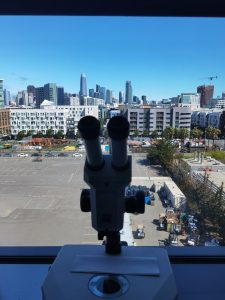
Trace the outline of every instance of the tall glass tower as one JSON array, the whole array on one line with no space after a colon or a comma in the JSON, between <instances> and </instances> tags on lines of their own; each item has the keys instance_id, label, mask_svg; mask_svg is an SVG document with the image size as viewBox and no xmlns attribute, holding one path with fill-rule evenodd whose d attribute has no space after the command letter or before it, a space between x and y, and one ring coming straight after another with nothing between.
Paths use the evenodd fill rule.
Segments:
<instances>
[{"instance_id":1,"label":"tall glass tower","mask_svg":"<svg viewBox=\"0 0 225 300\"><path fill-rule=\"evenodd\" d=\"M82 73L80 79L80 96L87 96L87 85L86 78L85 74Z\"/></svg>"},{"instance_id":2,"label":"tall glass tower","mask_svg":"<svg viewBox=\"0 0 225 300\"><path fill-rule=\"evenodd\" d=\"M133 99L132 92L132 88L131 81L126 81L125 90L126 91L125 96L125 103L130 104L132 103L132 97Z\"/></svg>"}]
</instances>

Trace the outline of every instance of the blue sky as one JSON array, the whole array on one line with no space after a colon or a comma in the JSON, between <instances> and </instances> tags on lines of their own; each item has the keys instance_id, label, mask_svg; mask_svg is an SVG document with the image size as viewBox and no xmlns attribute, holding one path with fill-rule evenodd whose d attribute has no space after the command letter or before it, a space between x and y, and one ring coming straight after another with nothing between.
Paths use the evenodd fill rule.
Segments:
<instances>
[{"instance_id":1,"label":"blue sky","mask_svg":"<svg viewBox=\"0 0 225 300\"><path fill-rule=\"evenodd\" d=\"M225 19L193 18L162 18L118 17L8 17L0 16L0 25L1 42L0 49L0 78L4 78L4 87L8 89L14 94L32 84L37 87L49 82L54 82L59 86L64 86L66 92L79 92L79 79L82 72L86 74L88 88L94 88L96 83L113 90L114 95L118 97L118 92L125 89L125 80L131 80L133 88L133 94L138 96L147 95L148 99L160 99L175 96L183 92L196 92L196 87L201 84L206 84L210 82L205 77L217 75L218 79L214 80L215 88L215 96L220 95L225 89Z\"/></svg>"}]
</instances>

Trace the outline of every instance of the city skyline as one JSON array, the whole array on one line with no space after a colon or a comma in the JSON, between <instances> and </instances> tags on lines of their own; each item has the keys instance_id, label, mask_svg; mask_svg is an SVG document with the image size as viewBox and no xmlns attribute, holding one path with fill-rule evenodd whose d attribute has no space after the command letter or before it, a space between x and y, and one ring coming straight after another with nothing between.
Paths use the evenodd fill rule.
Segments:
<instances>
[{"instance_id":1,"label":"city skyline","mask_svg":"<svg viewBox=\"0 0 225 300\"><path fill-rule=\"evenodd\" d=\"M146 95L148 100L159 100L176 96L181 93L190 92L196 92L198 86L211 83L206 77L219 76L213 83L215 87L214 97L221 96L225 88L224 62L225 44L225 20L221 19L195 18L167 18L109 17L0 17L0 25L3 30L2 37L4 41L0 56L1 70L0 77L4 79L4 87L15 95L18 91L25 90L28 85L42 86L47 83L54 83L58 86L63 86L65 91L71 93L79 93L79 80L81 72L87 75L87 89L93 88L97 84L113 91L117 99L120 91L125 92L125 81L131 81L134 95L139 96Z\"/></svg>"}]
</instances>

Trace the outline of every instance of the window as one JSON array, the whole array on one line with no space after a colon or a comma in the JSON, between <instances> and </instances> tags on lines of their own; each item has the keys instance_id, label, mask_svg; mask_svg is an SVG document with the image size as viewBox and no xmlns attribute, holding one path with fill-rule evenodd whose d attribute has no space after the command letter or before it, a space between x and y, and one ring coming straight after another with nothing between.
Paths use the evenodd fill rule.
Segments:
<instances>
[{"instance_id":1,"label":"window","mask_svg":"<svg viewBox=\"0 0 225 300\"><path fill-rule=\"evenodd\" d=\"M140 100L144 94L151 107L139 110L135 105L126 112L130 119L130 126L137 136L148 127L152 130L157 129L160 135L164 128L170 124L170 110L171 120L178 129L181 127L190 128L190 113L178 112L165 106L158 103L163 99L175 98L182 93L196 93L197 85L197 78L203 78L202 71L197 62L211 63L213 54L213 65L219 74L225 73L223 64L225 48L224 20L169 18L158 18L108 17L103 20L99 17L41 17L41 22L35 17L8 17L0 18L0 28L7 28L6 32L2 31L1 55L4 59L1 64L1 77L5 79L5 87L9 87L16 103L22 91L26 89L26 77L35 88L48 83L55 83L58 87L62 85L69 98L80 92L80 69L85 73L87 89L96 88L96 84L109 89L112 102L111 107L118 108L119 91L125 92L125 80L131 81L132 89L132 96L137 95ZM9 242L14 230L26 230L24 237L32 225L38 231L30 241L19 234L15 239L18 245L40 241L40 245L45 242L54 245L73 242L82 243L98 243L96 233L90 228L90 217L80 212L78 205L81 188L85 187L83 180L84 157L81 159L73 158L69 151L68 158L54 158L45 160L37 166L26 160L1 160L1 170L6 177L0 180L9 182L2 187L3 191L0 195L0 203L4 202L1 218L6 218L10 225L8 235L2 233L3 227L0 226L0 234ZM56 133L60 130L67 133L68 127L74 122L67 122L68 117L74 117L76 133L78 119L85 114L95 114L95 107L61 107L45 110L34 109L15 111L11 113L14 134L30 125L33 130L42 130L44 134L49 127ZM133 177L145 177L147 169L155 178L164 171L159 171L149 166L143 166L133 154ZM134 239L138 246L142 243L158 243L158 239L151 240L151 236L162 236L165 241L168 237L168 231L157 232L157 227L150 222L146 226L155 233L141 241ZM155 195L157 199L151 209L158 218L160 212L165 212L165 208ZM53 147L63 152L67 145L65 139L58 139ZM215 81L215 93L222 96L223 87L221 81ZM133 225L142 220L140 216L131 216ZM67 235L64 234L63 224L68 228L76 228ZM49 141L44 147L43 154L52 146ZM55 88L50 88L50 97L55 98ZM158 193L161 200L166 199L170 196ZM219 116L212 118L212 124L219 122ZM190 104L190 98L187 94L183 101ZM78 141L72 140L70 145L77 147ZM14 185L7 186L15 180L18 188L14 189ZM17 74L13 80L8 78L11 73ZM211 121L204 116L202 123ZM9 179L14 176L15 168L18 173L15 178ZM23 142L16 141L22 149ZM87 45L91 45L89 51L87 56ZM40 102L45 99L35 99ZM192 47L195 43L199 47ZM131 233L137 228L132 228ZM46 96L43 90L42 96Z\"/></svg>"}]
</instances>

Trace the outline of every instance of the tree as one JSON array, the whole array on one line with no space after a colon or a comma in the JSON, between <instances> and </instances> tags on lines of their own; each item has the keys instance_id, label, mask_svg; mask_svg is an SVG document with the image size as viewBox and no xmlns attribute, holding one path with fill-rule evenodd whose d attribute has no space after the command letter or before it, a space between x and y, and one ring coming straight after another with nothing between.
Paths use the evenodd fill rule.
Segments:
<instances>
[{"instance_id":1,"label":"tree","mask_svg":"<svg viewBox=\"0 0 225 300\"><path fill-rule=\"evenodd\" d=\"M45 136L48 138L49 138L53 137L54 133L54 130L52 129L47 129L46 132Z\"/></svg>"},{"instance_id":2,"label":"tree","mask_svg":"<svg viewBox=\"0 0 225 300\"><path fill-rule=\"evenodd\" d=\"M161 165L167 169L172 165L175 152L175 147L165 140L161 140L157 141L153 146L152 144L148 152L147 157L150 161L151 162L160 162Z\"/></svg>"},{"instance_id":3,"label":"tree","mask_svg":"<svg viewBox=\"0 0 225 300\"><path fill-rule=\"evenodd\" d=\"M28 130L26 136L28 137L33 135L33 130Z\"/></svg>"},{"instance_id":4,"label":"tree","mask_svg":"<svg viewBox=\"0 0 225 300\"><path fill-rule=\"evenodd\" d=\"M23 139L26 135L24 131L19 131L17 135L17 139L19 140Z\"/></svg>"},{"instance_id":5,"label":"tree","mask_svg":"<svg viewBox=\"0 0 225 300\"><path fill-rule=\"evenodd\" d=\"M208 139L208 147L209 145L209 139L212 139L213 141L213 148L214 146L214 141L217 137L218 139L218 136L220 133L221 132L220 129L212 127L213 126L210 126L206 128L205 133L206 131L206 136Z\"/></svg>"},{"instance_id":6,"label":"tree","mask_svg":"<svg viewBox=\"0 0 225 300\"><path fill-rule=\"evenodd\" d=\"M136 137L140 136L139 135L139 130L137 129L135 130L133 135Z\"/></svg>"},{"instance_id":7,"label":"tree","mask_svg":"<svg viewBox=\"0 0 225 300\"><path fill-rule=\"evenodd\" d=\"M75 135L74 130L67 130L66 135L67 138L70 139L75 139Z\"/></svg>"},{"instance_id":8,"label":"tree","mask_svg":"<svg viewBox=\"0 0 225 300\"><path fill-rule=\"evenodd\" d=\"M170 140L173 139L175 129L174 131L174 128L170 127L166 127L168 128L164 128L166 129L164 130L162 136L163 134L163 136L166 140Z\"/></svg>"},{"instance_id":9,"label":"tree","mask_svg":"<svg viewBox=\"0 0 225 300\"><path fill-rule=\"evenodd\" d=\"M159 137L158 132L159 131L155 130L151 133L151 138L154 139L155 139Z\"/></svg>"},{"instance_id":10,"label":"tree","mask_svg":"<svg viewBox=\"0 0 225 300\"><path fill-rule=\"evenodd\" d=\"M189 137L189 130L186 128L180 128L179 131L179 137L181 140L182 144L184 144L184 140L188 137Z\"/></svg>"},{"instance_id":11,"label":"tree","mask_svg":"<svg viewBox=\"0 0 225 300\"><path fill-rule=\"evenodd\" d=\"M75 137L76 139L80 139L81 137L79 130L77 130Z\"/></svg>"},{"instance_id":12,"label":"tree","mask_svg":"<svg viewBox=\"0 0 225 300\"><path fill-rule=\"evenodd\" d=\"M54 136L55 139L63 139L64 135L62 130L59 130Z\"/></svg>"},{"instance_id":13,"label":"tree","mask_svg":"<svg viewBox=\"0 0 225 300\"><path fill-rule=\"evenodd\" d=\"M193 131L192 129L191 132L191 137L195 139L195 147L196 145L196 139L200 140L198 139L201 137L202 133L203 132L199 129L197 128L199 127L194 127Z\"/></svg>"},{"instance_id":14,"label":"tree","mask_svg":"<svg viewBox=\"0 0 225 300\"><path fill-rule=\"evenodd\" d=\"M37 134L33 135L34 138L42 138L44 136L42 132L40 131L38 131Z\"/></svg>"},{"instance_id":15,"label":"tree","mask_svg":"<svg viewBox=\"0 0 225 300\"><path fill-rule=\"evenodd\" d=\"M142 134L144 137L148 137L149 135L149 131L146 129L145 129Z\"/></svg>"}]
</instances>

